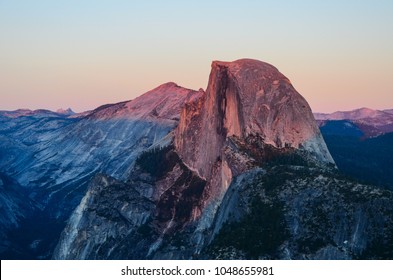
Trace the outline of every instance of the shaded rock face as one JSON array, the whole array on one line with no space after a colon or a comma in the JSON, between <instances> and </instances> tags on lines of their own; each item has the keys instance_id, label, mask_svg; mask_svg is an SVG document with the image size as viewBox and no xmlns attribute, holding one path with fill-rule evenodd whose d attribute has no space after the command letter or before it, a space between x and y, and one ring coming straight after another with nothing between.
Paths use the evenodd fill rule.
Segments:
<instances>
[{"instance_id":1,"label":"shaded rock face","mask_svg":"<svg viewBox=\"0 0 393 280\"><path fill-rule=\"evenodd\" d=\"M22 246L14 242L17 237L12 235L14 229L18 227L21 221L27 218L30 218L33 212L37 210L37 205L28 197L28 193L13 179L6 175L0 172L0 240L1 238L0 247L0 255L9 258L17 258L21 256Z\"/></svg>"},{"instance_id":2,"label":"shaded rock face","mask_svg":"<svg viewBox=\"0 0 393 280\"><path fill-rule=\"evenodd\" d=\"M171 146L165 148L153 150L146 152L139 157L133 173L127 182L122 182L102 174L96 175L90 184L88 192L72 215L62 235L54 253L54 259L139 259L154 258L160 247L165 246L166 239L177 232L183 231L187 222L191 220L195 213L201 210L202 195L206 182L201 179L183 164Z\"/></svg>"},{"instance_id":3,"label":"shaded rock face","mask_svg":"<svg viewBox=\"0 0 393 280\"><path fill-rule=\"evenodd\" d=\"M364 133L359 127L350 121L329 121L321 127L321 131L331 153L340 171L352 177L367 183L387 188L393 190L393 175L392 171L393 161L393 132L369 138Z\"/></svg>"},{"instance_id":4,"label":"shaded rock face","mask_svg":"<svg viewBox=\"0 0 393 280\"><path fill-rule=\"evenodd\" d=\"M75 211L70 218L68 225L63 232L60 241L55 250L54 255L56 259L100 259L141 258L140 254L144 251L143 248L148 246L153 236L146 240L136 240L139 234L138 228L147 223L151 209L153 208L152 202L140 195L138 191L130 184L126 184L104 175L97 175L90 183L88 191ZM134 249L131 254L127 254L131 245Z\"/></svg>"}]
</instances>

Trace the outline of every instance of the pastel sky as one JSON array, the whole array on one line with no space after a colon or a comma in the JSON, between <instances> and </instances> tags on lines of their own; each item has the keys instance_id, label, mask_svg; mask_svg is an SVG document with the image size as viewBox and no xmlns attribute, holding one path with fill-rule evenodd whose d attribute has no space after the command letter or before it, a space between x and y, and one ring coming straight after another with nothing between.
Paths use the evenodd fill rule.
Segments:
<instances>
[{"instance_id":1,"label":"pastel sky","mask_svg":"<svg viewBox=\"0 0 393 280\"><path fill-rule=\"evenodd\" d=\"M41 108L54 109L71 107L78 112L94 108L103 104L129 100L165 82L173 81L182 86L195 89L206 88L212 60L232 61L241 58L253 58L271 63L290 79L295 87L308 101L314 111L327 112L365 107L377 109L393 108L393 0L363 1L356 0L340 1L253 1L249 0L229 1L172 1L122 0L102 1L0 0L0 110L11 110L19 108Z\"/></svg>"}]
</instances>

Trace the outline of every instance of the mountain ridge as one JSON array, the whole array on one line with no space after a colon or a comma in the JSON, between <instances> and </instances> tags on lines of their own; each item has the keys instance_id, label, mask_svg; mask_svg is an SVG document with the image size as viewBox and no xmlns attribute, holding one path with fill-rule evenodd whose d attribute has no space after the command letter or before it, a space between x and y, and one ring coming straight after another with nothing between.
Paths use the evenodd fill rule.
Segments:
<instances>
[{"instance_id":1,"label":"mountain ridge","mask_svg":"<svg viewBox=\"0 0 393 280\"><path fill-rule=\"evenodd\" d=\"M214 237L213 232L219 231L222 225L215 226L218 211L224 198L234 179L246 173L261 170L267 162L287 155L293 163L307 162L312 165L321 166L329 171L334 166L333 162L325 146L303 146L308 140L309 135L315 135L323 142L311 112L304 100L291 86L288 79L278 72L276 68L258 61L242 60L231 63L213 62L207 90L195 93L185 104L180 114L179 125L174 129L174 143L157 149L150 149L141 155L122 191L117 192L114 186L122 183L114 181L112 185L103 188L104 177L99 177L95 184L90 184L90 189L95 193L95 197L85 197L93 203L88 205L78 222L68 224L57 247L54 258L120 258L116 252L122 251L128 258L177 259L190 258L201 254ZM286 139L285 130L273 129L271 134L253 134L253 127L259 127L250 117L242 113L243 108L265 108L262 102L255 102L248 99L257 97L259 91L259 97L266 98L270 103L274 112L275 96L278 103L288 109L282 110L288 119L287 127L291 127L291 103L295 107L300 104L299 115L306 113L307 119L298 118L298 122L306 122L303 135L302 126L295 121L293 125L299 129L299 142L293 143L270 136L276 133ZM154 204L147 206L136 205L123 214L128 217L134 212L136 216L147 215L144 220L137 222L132 219L132 225L116 229L116 213L110 207L110 202L115 197L121 197L126 189L134 189ZM94 236L92 225L101 223L100 235L109 233L118 243L106 244L104 240L88 238L87 243L81 236ZM249 84L239 79L242 74L253 80L257 76L261 83L257 91L258 83L250 89ZM264 78L264 72L258 73L260 69L266 67L269 71L275 71L274 76ZM135 250L124 252L125 248L121 244L129 244L131 239ZM76 228L79 233L70 239L68 232ZM270 118L272 124L283 120L275 120L275 111ZM179 251L179 241L186 248ZM151 209L144 212L140 208ZM204 156L196 155L196 151ZM279 76L282 82L276 80ZM149 232L147 236L140 235ZM318 149L326 151L321 153Z\"/></svg>"},{"instance_id":2,"label":"mountain ridge","mask_svg":"<svg viewBox=\"0 0 393 280\"><path fill-rule=\"evenodd\" d=\"M376 110L365 107L346 111L338 111L331 113L314 113L314 116L319 120L341 120L345 119L356 120L368 118L386 117L392 114L393 110L393 109L383 110Z\"/></svg>"},{"instance_id":3,"label":"mountain ridge","mask_svg":"<svg viewBox=\"0 0 393 280\"><path fill-rule=\"evenodd\" d=\"M96 173L102 172L120 180L128 177L136 159L142 151L161 140L176 126L178 116L182 99L186 99L190 90L179 88L172 84L159 87L160 94L154 95L154 88L150 93L150 98L143 104L147 106L136 111L123 106L134 102L128 101L102 106L94 110L69 116L48 111L29 111L16 115L0 114L0 155L0 170L16 180L40 206L37 216L45 215L49 229L52 223L57 231L59 222L65 222L71 213L78 205L85 194L89 183ZM165 108L172 109L162 117L150 113L164 101L166 93L174 97L179 96L173 103L164 102ZM50 252L34 251L28 244L22 253L30 256L36 254L35 258L45 258ZM119 113L118 108L125 108L124 114L108 119L108 112ZM25 224L23 219L18 226ZM181 94L174 92L179 90Z\"/></svg>"},{"instance_id":4,"label":"mountain ridge","mask_svg":"<svg viewBox=\"0 0 393 280\"><path fill-rule=\"evenodd\" d=\"M348 121L359 129L363 132L365 138L375 137L386 133L393 132L393 117L392 110L375 110L367 108L361 108L350 111L338 111L330 114L318 113L314 113L314 116L317 121L319 126L323 127L330 122L344 120Z\"/></svg>"},{"instance_id":5,"label":"mountain ridge","mask_svg":"<svg viewBox=\"0 0 393 280\"><path fill-rule=\"evenodd\" d=\"M93 110L70 116L21 116L12 118L0 115L0 170L15 179L39 205L37 220L22 217L11 232L3 232L25 237L19 255L37 258L72 259L119 259L278 258L317 259L358 258L362 256L393 256L389 246L380 251L384 244L378 241L393 232L393 221L384 213L390 213L393 202L391 192L363 185L340 177L307 102L295 89L289 80L272 65L251 59L242 59L232 62L213 61L207 89L196 91L183 88L172 82L166 83L132 100L101 106ZM29 236L24 230L35 223L35 232ZM42 222L51 230L43 234L41 227ZM236 226L240 224L244 230L237 231ZM368 215L368 209L377 215ZM227 238L236 235L232 242ZM334 186L333 195L328 191ZM46 242L39 242L41 236Z\"/></svg>"}]
</instances>

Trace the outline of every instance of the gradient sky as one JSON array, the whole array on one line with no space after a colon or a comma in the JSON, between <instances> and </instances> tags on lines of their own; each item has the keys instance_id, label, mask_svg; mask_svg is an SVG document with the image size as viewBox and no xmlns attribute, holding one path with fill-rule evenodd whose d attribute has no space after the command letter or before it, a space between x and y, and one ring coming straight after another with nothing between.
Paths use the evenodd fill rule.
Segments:
<instances>
[{"instance_id":1,"label":"gradient sky","mask_svg":"<svg viewBox=\"0 0 393 280\"><path fill-rule=\"evenodd\" d=\"M77 112L95 108L100 105L131 99L165 82L173 81L182 86L195 89L206 88L212 60L232 61L241 58L253 58L271 63L290 79L295 87L308 101L314 111L327 112L365 107L377 109L393 108L393 0L363 1L259 1L255 0L223 1L124 1L117 0L107 1L44 1L0 0L0 110L49 108L53 110L70 107Z\"/></svg>"}]
</instances>

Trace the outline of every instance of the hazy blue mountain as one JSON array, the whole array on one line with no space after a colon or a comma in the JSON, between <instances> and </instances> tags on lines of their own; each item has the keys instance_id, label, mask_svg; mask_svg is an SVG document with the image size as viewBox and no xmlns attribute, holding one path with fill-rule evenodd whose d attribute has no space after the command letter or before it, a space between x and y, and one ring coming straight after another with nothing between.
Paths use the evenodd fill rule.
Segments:
<instances>
[{"instance_id":1,"label":"hazy blue mountain","mask_svg":"<svg viewBox=\"0 0 393 280\"><path fill-rule=\"evenodd\" d=\"M381 111L362 108L357 110L346 112L341 112L330 114L314 114L327 145L338 167L343 173L368 183L393 189L393 145L392 136L393 120L389 115L391 110Z\"/></svg>"},{"instance_id":2,"label":"hazy blue mountain","mask_svg":"<svg viewBox=\"0 0 393 280\"><path fill-rule=\"evenodd\" d=\"M92 111L80 114L60 113L43 110L19 110L10 112L4 111L0 112L0 171L12 178L24 189L30 199L35 201L39 206L39 211L29 218L16 221L15 228L19 229L24 239L31 239L22 242L25 247L16 258L50 258L52 252L66 221L85 195L89 182L97 173L102 172L120 180L126 180L138 155L147 148L162 141L177 124L180 112L180 107L193 91L179 87L173 83L168 83L158 87L138 98L130 101L102 106ZM51 234L47 235L46 252L44 248L39 252L31 252L27 247L41 234L43 239L47 233L45 229ZM40 233L35 234L33 229L25 229L33 225ZM18 235L15 231L12 235ZM41 224L40 228L35 226Z\"/></svg>"}]
</instances>

